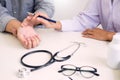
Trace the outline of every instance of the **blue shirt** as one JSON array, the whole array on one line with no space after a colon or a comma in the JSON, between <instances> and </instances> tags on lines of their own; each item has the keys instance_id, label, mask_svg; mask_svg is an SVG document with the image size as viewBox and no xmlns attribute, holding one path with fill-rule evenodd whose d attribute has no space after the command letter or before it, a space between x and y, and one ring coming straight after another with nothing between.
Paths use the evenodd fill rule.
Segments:
<instances>
[{"instance_id":1,"label":"blue shirt","mask_svg":"<svg viewBox=\"0 0 120 80\"><path fill-rule=\"evenodd\" d=\"M104 30L116 32L120 32L120 0L113 0L115 1L109 0L91 0L91 2L86 9L82 12L81 12L71 20L65 20L61 21L62 25L62 31L83 31L88 28L94 28L101 24Z\"/></svg>"},{"instance_id":2,"label":"blue shirt","mask_svg":"<svg viewBox=\"0 0 120 80\"><path fill-rule=\"evenodd\" d=\"M0 0L1 1L0 6L0 31L4 31L7 24L10 20L14 19L18 19L19 21L23 21L23 19L27 17L27 12L31 12L33 13L39 11L47 13L49 17L52 17L54 13L54 9L53 0Z\"/></svg>"}]
</instances>

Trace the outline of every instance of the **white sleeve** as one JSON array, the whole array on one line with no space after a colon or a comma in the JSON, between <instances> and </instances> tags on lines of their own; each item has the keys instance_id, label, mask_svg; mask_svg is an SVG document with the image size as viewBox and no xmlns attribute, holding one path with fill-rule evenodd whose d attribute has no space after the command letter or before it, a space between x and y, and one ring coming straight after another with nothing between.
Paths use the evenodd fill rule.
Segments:
<instances>
[{"instance_id":1,"label":"white sleeve","mask_svg":"<svg viewBox=\"0 0 120 80\"><path fill-rule=\"evenodd\" d=\"M76 16L72 18L74 19L68 20L63 20L61 21L62 25L62 31L83 31L88 28L92 28L95 27L100 24L99 16L98 9L98 5L96 4L98 4L97 0L92 0L90 5L89 5L87 9L82 12L81 12Z\"/></svg>"}]
</instances>

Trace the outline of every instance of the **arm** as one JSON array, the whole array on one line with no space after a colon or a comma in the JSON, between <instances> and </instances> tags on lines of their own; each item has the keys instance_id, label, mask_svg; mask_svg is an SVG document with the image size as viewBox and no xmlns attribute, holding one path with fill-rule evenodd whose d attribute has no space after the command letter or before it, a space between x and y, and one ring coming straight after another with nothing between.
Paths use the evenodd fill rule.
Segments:
<instances>
[{"instance_id":1,"label":"arm","mask_svg":"<svg viewBox=\"0 0 120 80\"><path fill-rule=\"evenodd\" d=\"M33 28L29 27L30 28L26 27L21 27L21 22L15 18L11 16L6 8L1 6L0 4L0 31L3 32L5 31L11 33L18 38L18 39L22 44L24 47L30 49L28 48L32 48L38 46L39 42L40 42L39 37L39 35L35 32ZM24 32L30 32L28 34L22 33Z\"/></svg>"},{"instance_id":2,"label":"arm","mask_svg":"<svg viewBox=\"0 0 120 80\"><path fill-rule=\"evenodd\" d=\"M15 20L17 19L11 16L10 15L7 9L6 8L1 6L1 3L0 5L0 31L2 32L6 31L6 27L9 21L14 20ZM11 33L13 32L7 31ZM17 22L18 22L18 21L17 20ZM7 28L7 30L8 30L8 29Z\"/></svg>"}]
</instances>

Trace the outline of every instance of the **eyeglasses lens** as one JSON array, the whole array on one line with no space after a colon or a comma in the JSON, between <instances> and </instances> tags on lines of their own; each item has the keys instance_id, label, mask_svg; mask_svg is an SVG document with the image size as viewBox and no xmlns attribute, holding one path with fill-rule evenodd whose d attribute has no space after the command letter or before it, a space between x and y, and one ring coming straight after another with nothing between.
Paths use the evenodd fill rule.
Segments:
<instances>
[{"instance_id":1,"label":"eyeglasses lens","mask_svg":"<svg viewBox=\"0 0 120 80\"><path fill-rule=\"evenodd\" d=\"M94 74L93 74L95 71L95 69L91 67L87 66L83 66L85 67L81 67L80 72L82 76L86 78L90 78L94 76Z\"/></svg>"},{"instance_id":2,"label":"eyeglasses lens","mask_svg":"<svg viewBox=\"0 0 120 80\"><path fill-rule=\"evenodd\" d=\"M69 76L70 76L74 74L76 70L76 67L72 65L65 65L61 68L65 71L61 72L64 74L62 75Z\"/></svg>"}]
</instances>

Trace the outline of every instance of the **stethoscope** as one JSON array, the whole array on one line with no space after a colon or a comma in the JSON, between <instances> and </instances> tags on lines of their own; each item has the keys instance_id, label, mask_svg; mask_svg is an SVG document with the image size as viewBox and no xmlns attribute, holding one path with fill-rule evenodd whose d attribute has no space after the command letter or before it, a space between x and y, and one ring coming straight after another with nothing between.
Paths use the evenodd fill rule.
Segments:
<instances>
[{"instance_id":1,"label":"stethoscope","mask_svg":"<svg viewBox=\"0 0 120 80\"><path fill-rule=\"evenodd\" d=\"M62 50L58 51L53 55L50 51L46 50L37 50L31 51L27 53L21 57L20 62L23 66L30 68L30 69L23 68L18 71L17 75L19 78L23 78L27 76L28 74L29 76L29 73L37 70L47 66L55 62L62 62L68 60L79 48L81 43L79 42L72 42L75 43L67 47ZM42 65L37 66L31 65L28 64L24 62L24 59L28 56L32 54L37 54L37 53L41 54L40 53L44 54L42 53L47 54L51 57L50 58L47 62ZM73 52L71 52L71 54L64 57L59 57L58 54L68 49L73 46L76 45L77 45L77 46Z\"/></svg>"}]
</instances>

